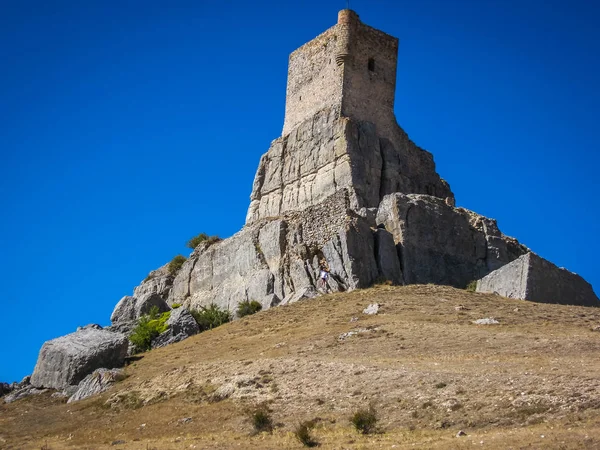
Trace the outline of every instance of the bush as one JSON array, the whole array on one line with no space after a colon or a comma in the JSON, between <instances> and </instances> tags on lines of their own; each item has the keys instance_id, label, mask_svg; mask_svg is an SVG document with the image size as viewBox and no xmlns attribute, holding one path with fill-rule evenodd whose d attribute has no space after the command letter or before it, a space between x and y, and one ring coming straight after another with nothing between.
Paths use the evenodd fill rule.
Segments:
<instances>
[{"instance_id":1,"label":"bush","mask_svg":"<svg viewBox=\"0 0 600 450\"><path fill-rule=\"evenodd\" d=\"M351 422L356 430L363 434L368 434L373 433L376 429L376 425L377 419L376 412L371 404L368 409L361 409L355 412L353 416L350 419Z\"/></svg>"},{"instance_id":2,"label":"bush","mask_svg":"<svg viewBox=\"0 0 600 450\"><path fill-rule=\"evenodd\" d=\"M179 303L173 303L171 306L172 309L176 309L181 307L183 305Z\"/></svg>"},{"instance_id":3,"label":"bush","mask_svg":"<svg viewBox=\"0 0 600 450\"><path fill-rule=\"evenodd\" d=\"M129 339L134 345L136 349L136 352L142 352L150 350L152 340L162 333L167 330L168 326L166 322L170 316L170 311L161 314L157 306L153 306L148 314L144 315L140 318Z\"/></svg>"},{"instance_id":4,"label":"bush","mask_svg":"<svg viewBox=\"0 0 600 450\"><path fill-rule=\"evenodd\" d=\"M266 432L272 432L274 426L272 419L270 415L271 412L267 406L263 404L258 406L254 409L249 412L250 420L253 426L255 433Z\"/></svg>"},{"instance_id":5,"label":"bush","mask_svg":"<svg viewBox=\"0 0 600 450\"><path fill-rule=\"evenodd\" d=\"M237 316L240 318L257 313L262 309L262 305L258 301L254 300L251 301L248 300L238 303Z\"/></svg>"},{"instance_id":6,"label":"bush","mask_svg":"<svg viewBox=\"0 0 600 450\"><path fill-rule=\"evenodd\" d=\"M305 421L298 425L294 431L294 434L297 440L301 443L306 447L315 447L320 444L312 437L311 432L312 428L314 428L315 422L313 421Z\"/></svg>"},{"instance_id":7,"label":"bush","mask_svg":"<svg viewBox=\"0 0 600 450\"><path fill-rule=\"evenodd\" d=\"M190 239L187 244L188 248L195 249L199 244L203 242L207 242L208 245L211 245L216 242L218 242L222 239L220 237L216 235L212 236L208 236L208 235L204 233L200 233L200 234Z\"/></svg>"},{"instance_id":8,"label":"bush","mask_svg":"<svg viewBox=\"0 0 600 450\"><path fill-rule=\"evenodd\" d=\"M472 280L474 281L469 282L466 288L467 291L472 292L476 292L477 284L477 280Z\"/></svg>"},{"instance_id":9,"label":"bush","mask_svg":"<svg viewBox=\"0 0 600 450\"><path fill-rule=\"evenodd\" d=\"M204 331L209 330L231 321L232 317L230 311L221 309L216 305L212 304L206 308L201 306L199 310L191 310L190 312L200 327L200 331Z\"/></svg>"},{"instance_id":10,"label":"bush","mask_svg":"<svg viewBox=\"0 0 600 450\"><path fill-rule=\"evenodd\" d=\"M174 274L178 271L179 271L183 264L185 263L186 259L187 258L182 255L177 255L170 261L167 267L168 270L170 274Z\"/></svg>"}]
</instances>

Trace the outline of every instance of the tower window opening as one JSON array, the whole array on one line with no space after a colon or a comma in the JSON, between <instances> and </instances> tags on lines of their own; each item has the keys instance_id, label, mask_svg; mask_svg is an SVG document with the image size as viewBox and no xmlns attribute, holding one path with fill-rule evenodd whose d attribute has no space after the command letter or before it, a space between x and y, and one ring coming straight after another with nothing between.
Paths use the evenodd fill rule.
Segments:
<instances>
[{"instance_id":1,"label":"tower window opening","mask_svg":"<svg viewBox=\"0 0 600 450\"><path fill-rule=\"evenodd\" d=\"M374 72L375 70L375 62L374 58L369 58L368 63L368 69L369 71Z\"/></svg>"}]
</instances>

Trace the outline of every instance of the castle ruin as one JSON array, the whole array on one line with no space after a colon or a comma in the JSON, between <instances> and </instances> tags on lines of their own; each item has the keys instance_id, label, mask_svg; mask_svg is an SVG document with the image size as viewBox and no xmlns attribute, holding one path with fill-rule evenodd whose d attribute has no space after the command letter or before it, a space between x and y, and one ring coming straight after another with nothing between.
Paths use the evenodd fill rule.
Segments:
<instances>
[{"instance_id":1,"label":"castle ruin","mask_svg":"<svg viewBox=\"0 0 600 450\"><path fill-rule=\"evenodd\" d=\"M432 155L414 144L396 122L394 111L398 46L398 39L361 23L355 11L341 10L335 25L290 54L283 133L261 158L254 181L245 227L233 236L215 244L201 243L176 274L171 274L165 266L155 271L119 305L139 304L149 299L193 308L213 303L233 311L241 301L257 300L266 308L321 294L366 287L385 279L394 284L430 283L462 287L495 272L493 286L501 286L512 270L497 271L531 252L528 248L500 232L495 221L463 208L456 208L450 186L437 174ZM590 285L577 275L548 264L531 273L526 292L533 292L532 283L568 283L569 289L554 289L565 294L546 301L597 305L597 299ZM318 286L319 267L324 261L332 274L325 290ZM112 320L119 323L118 306Z\"/></svg>"}]
</instances>

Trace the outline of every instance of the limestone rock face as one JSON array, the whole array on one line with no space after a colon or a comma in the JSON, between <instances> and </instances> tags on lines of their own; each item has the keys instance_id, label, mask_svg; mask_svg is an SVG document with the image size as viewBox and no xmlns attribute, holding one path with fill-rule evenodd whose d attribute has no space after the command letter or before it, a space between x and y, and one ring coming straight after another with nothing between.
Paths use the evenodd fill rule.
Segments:
<instances>
[{"instance_id":1,"label":"limestone rock face","mask_svg":"<svg viewBox=\"0 0 600 450\"><path fill-rule=\"evenodd\" d=\"M246 223L251 224L262 218L275 217L290 211L300 211L319 203L342 189L348 190L351 208L356 211L366 208L376 208L384 195L395 192L432 194L441 198L454 197L448 185L436 172L431 154L417 147L397 125L388 137L381 137L373 123L356 121L339 115L339 110L326 108L303 122L288 134L274 141L266 154L261 158L254 182Z\"/></svg>"},{"instance_id":2,"label":"limestone rock face","mask_svg":"<svg viewBox=\"0 0 600 450\"><path fill-rule=\"evenodd\" d=\"M529 300L539 302L591 306L600 306L598 299L589 283L578 275L557 266L533 253L528 253L490 273L477 282L477 292L497 293L505 297Z\"/></svg>"},{"instance_id":3,"label":"limestone rock face","mask_svg":"<svg viewBox=\"0 0 600 450\"><path fill-rule=\"evenodd\" d=\"M198 324L194 318L187 309L180 307L179 308L173 309L166 323L168 325L168 329L152 341L152 348L157 348L181 341L200 332Z\"/></svg>"},{"instance_id":4,"label":"limestone rock face","mask_svg":"<svg viewBox=\"0 0 600 450\"><path fill-rule=\"evenodd\" d=\"M81 400L106 391L117 382L125 378L125 372L121 369L106 369L102 368L96 370L92 373L84 378L79 384L76 391L66 402L69 403Z\"/></svg>"},{"instance_id":5,"label":"limestone rock face","mask_svg":"<svg viewBox=\"0 0 600 450\"><path fill-rule=\"evenodd\" d=\"M210 246L197 247L175 277L168 301L181 303L190 308L213 303L234 312L241 301L256 300L266 309L283 301L287 302L299 291L316 292L320 260L325 259L330 267L330 290L335 291L366 287L378 277L379 272L375 257L374 236L368 220L360 216L350 209L350 192L341 190L316 206L307 208L304 212L292 212L277 218L262 220L245 227L236 235Z\"/></svg>"},{"instance_id":6,"label":"limestone rock face","mask_svg":"<svg viewBox=\"0 0 600 450\"><path fill-rule=\"evenodd\" d=\"M31 380L31 385L38 388L46 388L63 389L69 386L76 385L86 376L99 368L113 368L122 366L127 352L128 341L125 335L104 330L100 330L91 328L78 331L46 342L42 347Z\"/></svg>"},{"instance_id":7,"label":"limestone rock face","mask_svg":"<svg viewBox=\"0 0 600 450\"><path fill-rule=\"evenodd\" d=\"M167 300L170 289L171 289L174 276L168 269L168 264L165 265L156 270L152 271L144 281L140 285L135 288L133 296L143 303L146 298L156 295L160 296L163 300Z\"/></svg>"},{"instance_id":8,"label":"limestone rock face","mask_svg":"<svg viewBox=\"0 0 600 450\"><path fill-rule=\"evenodd\" d=\"M398 247L404 280L407 284L428 283L451 285L464 288L470 281L480 278L496 268L508 263L529 250L512 238L502 235L499 231L494 220L483 217L467 210L450 206L443 200L433 196L395 193L385 197L381 203L375 220L391 232Z\"/></svg>"},{"instance_id":9,"label":"limestone rock face","mask_svg":"<svg viewBox=\"0 0 600 450\"><path fill-rule=\"evenodd\" d=\"M114 324L135 321L143 315L148 313L153 306L157 307L161 313L169 310L170 308L160 295L155 293L142 295L141 297L124 296L116 305L111 316L111 322Z\"/></svg>"}]
</instances>

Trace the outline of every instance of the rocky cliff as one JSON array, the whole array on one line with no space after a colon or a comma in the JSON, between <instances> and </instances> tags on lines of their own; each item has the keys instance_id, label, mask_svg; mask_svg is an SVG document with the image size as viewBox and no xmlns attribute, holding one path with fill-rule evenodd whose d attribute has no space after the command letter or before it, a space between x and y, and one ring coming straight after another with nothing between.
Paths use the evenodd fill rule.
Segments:
<instances>
[{"instance_id":1,"label":"rocky cliff","mask_svg":"<svg viewBox=\"0 0 600 450\"><path fill-rule=\"evenodd\" d=\"M340 115L335 109L324 109L306 120L288 134L274 141L267 153L262 156L254 181L246 223L251 224L262 218L278 216L289 211L300 211L317 204L342 189L349 191L350 208L362 215L368 215L367 209L376 209L384 196L395 192L428 194L441 198L454 197L449 186L436 172L432 155L414 144L400 127L396 125L390 138L381 137L374 123L354 120Z\"/></svg>"}]
</instances>

